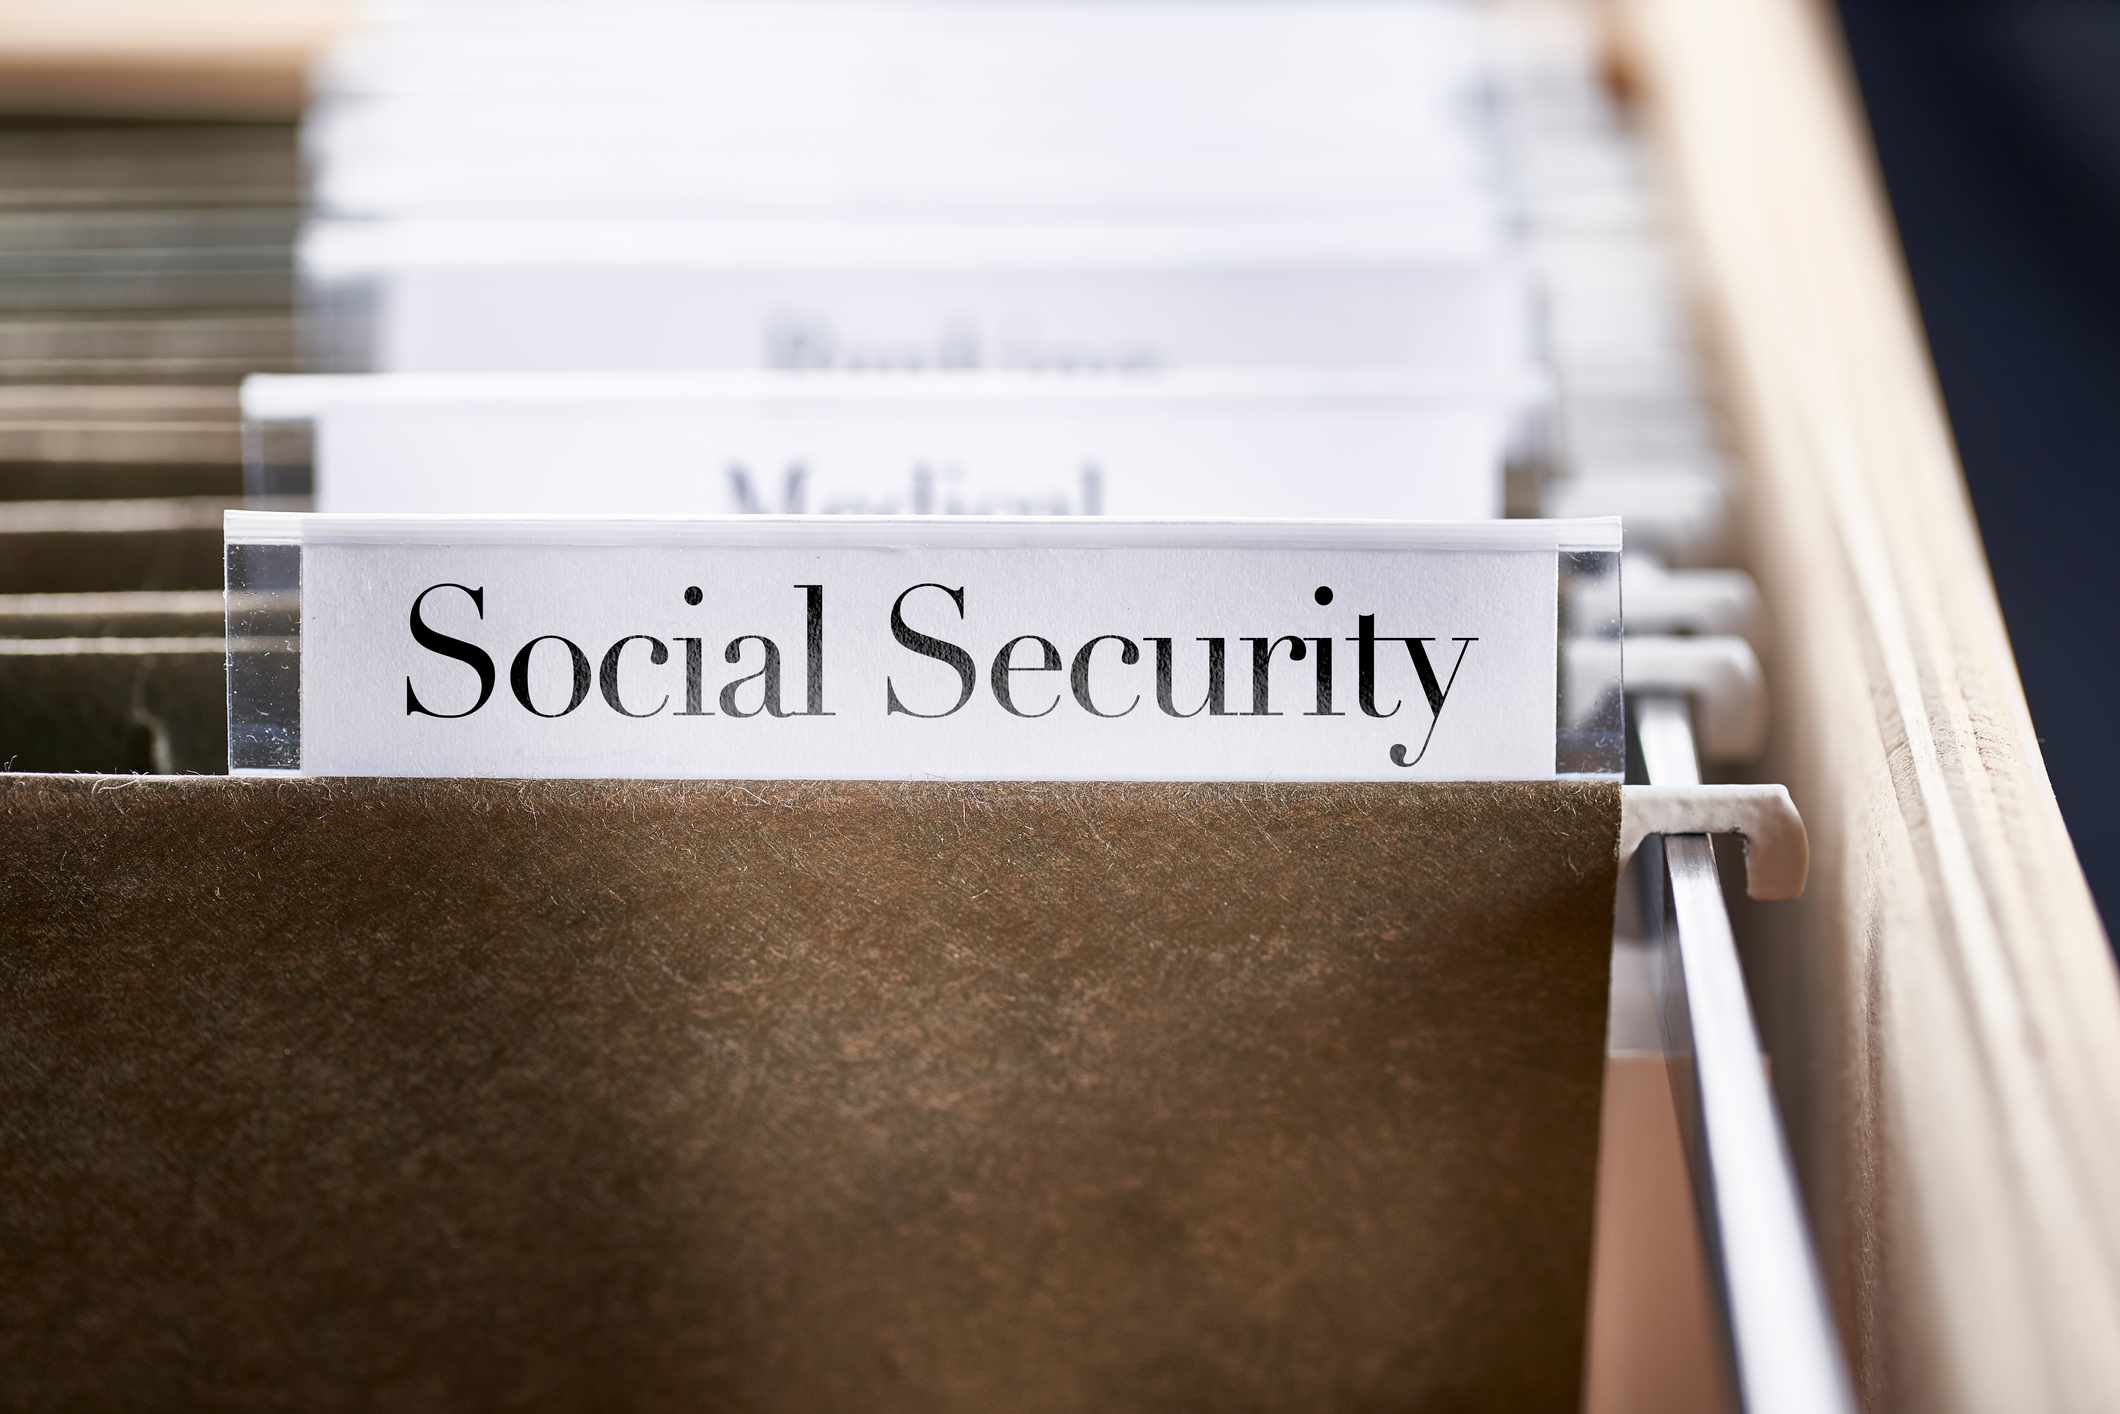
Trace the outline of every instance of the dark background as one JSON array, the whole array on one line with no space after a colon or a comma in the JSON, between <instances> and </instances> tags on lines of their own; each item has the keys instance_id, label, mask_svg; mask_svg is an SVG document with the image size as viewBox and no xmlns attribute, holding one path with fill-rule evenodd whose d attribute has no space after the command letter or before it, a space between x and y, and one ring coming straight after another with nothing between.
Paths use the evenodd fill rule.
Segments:
<instances>
[{"instance_id":1,"label":"dark background","mask_svg":"<svg viewBox=\"0 0 2120 1414\"><path fill-rule=\"evenodd\" d=\"M2120 5L2068 0L1935 0L1842 0L1847 36L1951 421L2046 762L2109 934L2120 924L2120 754L2112 729L2120 691L2120 401Z\"/></svg>"}]
</instances>

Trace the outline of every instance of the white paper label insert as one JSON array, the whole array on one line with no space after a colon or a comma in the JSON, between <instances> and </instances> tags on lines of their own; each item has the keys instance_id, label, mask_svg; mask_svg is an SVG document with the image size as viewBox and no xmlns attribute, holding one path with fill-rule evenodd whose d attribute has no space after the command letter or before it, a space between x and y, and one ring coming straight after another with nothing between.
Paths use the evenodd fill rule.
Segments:
<instances>
[{"instance_id":1,"label":"white paper label insert","mask_svg":"<svg viewBox=\"0 0 2120 1414\"><path fill-rule=\"evenodd\" d=\"M845 521L692 522L695 526L769 526L769 533L681 544L421 543L306 543L302 558L300 767L306 774L627 777L1070 779L1454 779L1542 777L1555 773L1557 575L1551 549L1392 547L1389 526L1304 527L1284 545L1264 526L949 522L969 534L939 534L935 522L866 523L851 536L824 533Z\"/></svg>"}]
</instances>

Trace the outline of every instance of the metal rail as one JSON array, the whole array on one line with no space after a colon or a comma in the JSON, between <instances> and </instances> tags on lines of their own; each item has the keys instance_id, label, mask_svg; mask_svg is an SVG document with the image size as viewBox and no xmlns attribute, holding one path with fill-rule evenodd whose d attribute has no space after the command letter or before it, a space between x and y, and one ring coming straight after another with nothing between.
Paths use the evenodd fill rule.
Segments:
<instances>
[{"instance_id":1,"label":"metal rail","mask_svg":"<svg viewBox=\"0 0 2120 1414\"><path fill-rule=\"evenodd\" d=\"M1686 1146L1709 1281L1718 1304L1731 1384L1739 1407L1748 1414L1850 1414L1857 1410L1844 1354L1809 1236L1789 1151L1774 1109L1756 1024L1749 1004L1711 839L1694 834L1646 843L1640 855L1645 919L1657 957L1656 984L1679 1124ZM1650 784L1698 784L1700 773L1689 708L1682 698L1653 696L1630 701L1637 744Z\"/></svg>"}]
</instances>

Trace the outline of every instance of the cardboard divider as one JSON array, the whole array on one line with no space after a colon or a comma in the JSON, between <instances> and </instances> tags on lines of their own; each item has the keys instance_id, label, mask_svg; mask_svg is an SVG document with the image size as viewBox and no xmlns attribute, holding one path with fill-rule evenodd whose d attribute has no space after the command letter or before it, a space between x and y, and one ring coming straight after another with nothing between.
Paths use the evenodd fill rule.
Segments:
<instances>
[{"instance_id":1,"label":"cardboard divider","mask_svg":"<svg viewBox=\"0 0 2120 1414\"><path fill-rule=\"evenodd\" d=\"M0 534L50 522L66 513L58 502L210 498L220 503L240 502L245 490L241 427L235 387L88 386L0 386ZM0 322L0 378L7 376L15 332ZM100 508L88 505L81 514L92 520Z\"/></svg>"},{"instance_id":2,"label":"cardboard divider","mask_svg":"<svg viewBox=\"0 0 2120 1414\"><path fill-rule=\"evenodd\" d=\"M291 209L226 206L196 210L94 209L46 211L0 209L0 312L22 315L80 314L99 315L242 308L285 309L293 304L292 230L298 217Z\"/></svg>"},{"instance_id":3,"label":"cardboard divider","mask_svg":"<svg viewBox=\"0 0 2120 1414\"><path fill-rule=\"evenodd\" d=\"M92 638L157 638L218 639L224 633L225 597L220 590L193 590L60 594L0 595L0 640Z\"/></svg>"},{"instance_id":4,"label":"cardboard divider","mask_svg":"<svg viewBox=\"0 0 2120 1414\"><path fill-rule=\"evenodd\" d=\"M219 497L77 502L0 502L0 594L213 588L222 584L222 513L227 503Z\"/></svg>"},{"instance_id":5,"label":"cardboard divider","mask_svg":"<svg viewBox=\"0 0 2120 1414\"><path fill-rule=\"evenodd\" d=\"M179 12L134 0L83 7L57 0L26 0L0 19L0 110L41 114L64 113L166 118L288 118L300 113L307 69L330 37L348 22L355 8L338 0L299 0L268 4L258 0L219 0Z\"/></svg>"},{"instance_id":6,"label":"cardboard divider","mask_svg":"<svg viewBox=\"0 0 2120 1414\"><path fill-rule=\"evenodd\" d=\"M1743 559L1772 610L1761 644L1779 727L1756 776L1788 785L1822 848L1805 900L1764 912L1748 942L1747 981L1860 1398L1866 1409L2049 1411L2119 1407L2120 1260L2120 1002L2110 942L2070 844L1994 594L1870 138L1830 7L1750 0L1704 7L1684 0L1631 0L1614 9L1629 35L1688 228L1743 444Z\"/></svg>"},{"instance_id":7,"label":"cardboard divider","mask_svg":"<svg viewBox=\"0 0 2120 1414\"><path fill-rule=\"evenodd\" d=\"M234 502L243 496L243 451L235 388L92 386L72 387L0 387L0 534L36 507L8 506L5 502L209 496ZM10 341L6 327L0 324L0 370Z\"/></svg>"},{"instance_id":8,"label":"cardboard divider","mask_svg":"<svg viewBox=\"0 0 2120 1414\"><path fill-rule=\"evenodd\" d=\"M1577 1407L1583 1352L1620 792L1615 783L1288 785L142 780L0 777L1 986L23 1000L0 1074L0 1227L16 1235L0 1303L0 1369L23 1402L115 1405L536 1402L694 1408Z\"/></svg>"},{"instance_id":9,"label":"cardboard divider","mask_svg":"<svg viewBox=\"0 0 2120 1414\"><path fill-rule=\"evenodd\" d=\"M295 372L301 363L294 317L286 311L233 312L209 311L138 317L17 316L0 320L0 384L110 387L165 386L174 390L188 385L233 387L251 372Z\"/></svg>"},{"instance_id":10,"label":"cardboard divider","mask_svg":"<svg viewBox=\"0 0 2120 1414\"><path fill-rule=\"evenodd\" d=\"M19 771L196 773L222 775L227 772L226 685L223 639L218 636L187 639L69 638L0 641L0 767Z\"/></svg>"},{"instance_id":11,"label":"cardboard divider","mask_svg":"<svg viewBox=\"0 0 2120 1414\"><path fill-rule=\"evenodd\" d=\"M195 461L149 460L115 460L106 462L0 461L0 535L7 532L12 503L49 501L142 500L209 498L219 504L240 503L244 491L241 459L204 459Z\"/></svg>"},{"instance_id":12,"label":"cardboard divider","mask_svg":"<svg viewBox=\"0 0 2120 1414\"><path fill-rule=\"evenodd\" d=\"M0 210L195 208L234 205L294 207L303 197L294 124L247 121L138 121L120 117L63 119L48 112L0 125ZM19 96L21 64L4 23L0 23L0 47L10 51L0 64L12 84L7 98Z\"/></svg>"}]
</instances>

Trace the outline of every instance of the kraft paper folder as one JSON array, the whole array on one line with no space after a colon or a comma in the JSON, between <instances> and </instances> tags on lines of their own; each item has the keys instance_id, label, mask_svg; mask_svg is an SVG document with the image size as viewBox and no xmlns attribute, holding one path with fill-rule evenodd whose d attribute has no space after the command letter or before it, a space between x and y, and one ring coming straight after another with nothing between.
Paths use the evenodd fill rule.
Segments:
<instances>
[{"instance_id":1,"label":"kraft paper folder","mask_svg":"<svg viewBox=\"0 0 2120 1414\"><path fill-rule=\"evenodd\" d=\"M1259 786L191 781L0 777L7 988L21 1003L0 1081L10 1151L0 1196L12 1232L4 1383L21 1402L335 1406L369 1396L416 1403L923 1409L1322 1406L1569 1408L1581 1377L1619 798L1617 784Z\"/></svg>"}]
</instances>

